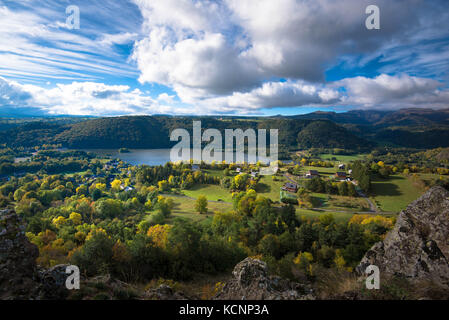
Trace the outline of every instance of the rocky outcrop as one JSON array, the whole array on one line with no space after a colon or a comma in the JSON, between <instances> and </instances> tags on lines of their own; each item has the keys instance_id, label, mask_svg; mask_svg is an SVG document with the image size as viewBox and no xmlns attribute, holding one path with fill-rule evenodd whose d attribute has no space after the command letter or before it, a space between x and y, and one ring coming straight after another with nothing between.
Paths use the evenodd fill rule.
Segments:
<instances>
[{"instance_id":1,"label":"rocky outcrop","mask_svg":"<svg viewBox=\"0 0 449 320\"><path fill-rule=\"evenodd\" d=\"M413 202L403 211L399 215L394 229L389 232L384 240L375 244L366 254L356 270L359 274L363 274L367 266L371 264L378 266L381 272L405 277L411 280L429 280L449 287L449 192L442 187L433 187L417 200Z\"/></svg>"},{"instance_id":2,"label":"rocky outcrop","mask_svg":"<svg viewBox=\"0 0 449 320\"><path fill-rule=\"evenodd\" d=\"M232 273L233 277L214 298L217 300L295 300L314 299L312 295L312 290L307 286L277 277L268 275L268 269L266 263L252 258L247 258L236 265Z\"/></svg>"},{"instance_id":3,"label":"rocky outcrop","mask_svg":"<svg viewBox=\"0 0 449 320\"><path fill-rule=\"evenodd\" d=\"M185 296L184 293L180 292L175 292L170 286L163 284L161 284L158 288L152 289L147 290L144 295L145 300L146 299L155 300L195 300L195 298Z\"/></svg>"},{"instance_id":4,"label":"rocky outcrop","mask_svg":"<svg viewBox=\"0 0 449 320\"><path fill-rule=\"evenodd\" d=\"M0 300L11 299L24 300L33 299L63 299L67 296L68 291L65 287L65 281L67 276L65 273L65 265L59 265L47 270L38 268L36 264L36 259L39 254L39 250L34 244L30 243L25 234L25 227L20 218L13 210L2 210L0 213Z\"/></svg>"},{"instance_id":5,"label":"rocky outcrop","mask_svg":"<svg viewBox=\"0 0 449 320\"><path fill-rule=\"evenodd\" d=\"M28 299L32 288L36 287L37 275L37 270L35 261L39 254L38 248L29 242L25 235L25 229L19 217L12 210L5 210L0 212L0 299Z\"/></svg>"}]
</instances>

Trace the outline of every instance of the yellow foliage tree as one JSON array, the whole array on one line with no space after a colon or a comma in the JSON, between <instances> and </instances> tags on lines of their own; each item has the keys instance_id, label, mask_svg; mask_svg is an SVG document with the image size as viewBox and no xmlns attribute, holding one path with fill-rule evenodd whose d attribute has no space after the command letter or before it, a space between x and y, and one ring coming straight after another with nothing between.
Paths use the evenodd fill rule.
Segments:
<instances>
[{"instance_id":1,"label":"yellow foliage tree","mask_svg":"<svg viewBox=\"0 0 449 320\"><path fill-rule=\"evenodd\" d=\"M81 214L80 214L76 212L72 212L69 217L70 220L76 225L78 225L82 223L82 218Z\"/></svg>"},{"instance_id":2,"label":"yellow foliage tree","mask_svg":"<svg viewBox=\"0 0 449 320\"><path fill-rule=\"evenodd\" d=\"M101 233L107 235L106 231L102 228L96 227L94 227L89 233L86 238L86 242L87 241L93 238L96 234L100 234Z\"/></svg>"},{"instance_id":3,"label":"yellow foliage tree","mask_svg":"<svg viewBox=\"0 0 449 320\"><path fill-rule=\"evenodd\" d=\"M64 225L67 221L63 216L58 216L58 217L53 219L52 222L57 228L59 228Z\"/></svg>"},{"instance_id":4,"label":"yellow foliage tree","mask_svg":"<svg viewBox=\"0 0 449 320\"><path fill-rule=\"evenodd\" d=\"M122 183L121 180L117 179L114 179L111 183L111 188L114 190L119 190L120 187Z\"/></svg>"},{"instance_id":5,"label":"yellow foliage tree","mask_svg":"<svg viewBox=\"0 0 449 320\"><path fill-rule=\"evenodd\" d=\"M102 191L106 190L106 184L104 183L98 183L94 186L96 186L96 188Z\"/></svg>"},{"instance_id":6,"label":"yellow foliage tree","mask_svg":"<svg viewBox=\"0 0 449 320\"><path fill-rule=\"evenodd\" d=\"M157 225L150 227L147 232L147 236L149 236L153 241L153 242L157 247L162 248L166 248L167 243L168 235L172 227L171 225L161 225L157 224Z\"/></svg>"}]
</instances>

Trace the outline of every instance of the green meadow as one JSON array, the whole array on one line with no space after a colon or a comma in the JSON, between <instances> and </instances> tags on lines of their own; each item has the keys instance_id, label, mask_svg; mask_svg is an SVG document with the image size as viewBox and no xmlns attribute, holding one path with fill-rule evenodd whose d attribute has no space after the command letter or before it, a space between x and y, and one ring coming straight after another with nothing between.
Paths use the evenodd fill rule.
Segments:
<instances>
[{"instance_id":1,"label":"green meadow","mask_svg":"<svg viewBox=\"0 0 449 320\"><path fill-rule=\"evenodd\" d=\"M232 196L230 192L226 189L218 185L202 185L196 184L191 189L187 190L183 190L183 193L187 196L195 199L202 195L206 196L207 200L212 201L216 201L221 200L225 202L232 202Z\"/></svg>"},{"instance_id":2,"label":"green meadow","mask_svg":"<svg viewBox=\"0 0 449 320\"><path fill-rule=\"evenodd\" d=\"M326 154L321 154L319 155L322 160L329 161L335 161L330 159L334 158L338 159L336 161L345 162L349 162L359 160L361 160L367 155L365 154L344 155L336 155L328 153Z\"/></svg>"},{"instance_id":3,"label":"green meadow","mask_svg":"<svg viewBox=\"0 0 449 320\"><path fill-rule=\"evenodd\" d=\"M402 175L393 175L386 179L379 179L372 182L372 194L374 195L372 198L379 206L382 211L391 212L398 212L406 208L408 204L417 199L424 191L424 190L414 185L410 179Z\"/></svg>"}]
</instances>

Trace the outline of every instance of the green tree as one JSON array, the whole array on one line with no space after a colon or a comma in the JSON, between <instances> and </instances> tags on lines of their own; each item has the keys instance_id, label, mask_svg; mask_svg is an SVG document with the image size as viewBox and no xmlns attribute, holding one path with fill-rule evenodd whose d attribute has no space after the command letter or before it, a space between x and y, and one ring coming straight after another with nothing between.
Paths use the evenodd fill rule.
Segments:
<instances>
[{"instance_id":1,"label":"green tree","mask_svg":"<svg viewBox=\"0 0 449 320\"><path fill-rule=\"evenodd\" d=\"M198 213L202 214L206 214L208 210L208 202L206 196L202 195L200 195L196 201L195 204L195 209Z\"/></svg>"}]
</instances>

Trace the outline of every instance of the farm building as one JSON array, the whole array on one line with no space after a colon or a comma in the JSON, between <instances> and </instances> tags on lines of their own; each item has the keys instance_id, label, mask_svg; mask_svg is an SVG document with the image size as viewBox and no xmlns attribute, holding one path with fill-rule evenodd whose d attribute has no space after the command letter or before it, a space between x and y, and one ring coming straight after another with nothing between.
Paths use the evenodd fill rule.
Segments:
<instances>
[{"instance_id":1,"label":"farm building","mask_svg":"<svg viewBox=\"0 0 449 320\"><path fill-rule=\"evenodd\" d=\"M282 190L291 192L296 193L298 189L298 186L296 184L292 183L285 183L285 184L282 188Z\"/></svg>"},{"instance_id":2,"label":"farm building","mask_svg":"<svg viewBox=\"0 0 449 320\"><path fill-rule=\"evenodd\" d=\"M347 176L345 172L336 172L335 177L337 178L335 179L342 180L346 180Z\"/></svg>"},{"instance_id":3,"label":"farm building","mask_svg":"<svg viewBox=\"0 0 449 320\"><path fill-rule=\"evenodd\" d=\"M309 170L307 174L306 173L306 178L310 178L317 177L319 176L319 172L316 170Z\"/></svg>"}]
</instances>

